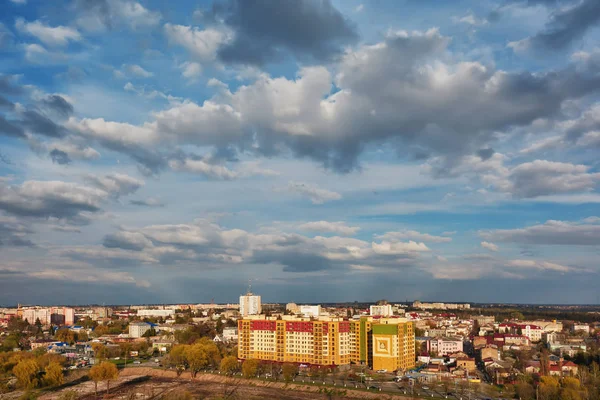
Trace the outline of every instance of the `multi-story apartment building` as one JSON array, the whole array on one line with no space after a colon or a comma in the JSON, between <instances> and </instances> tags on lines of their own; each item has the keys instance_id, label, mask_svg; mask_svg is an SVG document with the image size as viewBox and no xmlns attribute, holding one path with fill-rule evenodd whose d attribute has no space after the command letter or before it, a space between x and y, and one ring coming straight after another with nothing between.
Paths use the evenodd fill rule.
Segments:
<instances>
[{"instance_id":1,"label":"multi-story apartment building","mask_svg":"<svg viewBox=\"0 0 600 400\"><path fill-rule=\"evenodd\" d=\"M129 324L129 336L133 338L138 338L143 337L144 334L151 329L152 329L152 324L144 322L133 322Z\"/></svg>"},{"instance_id":2,"label":"multi-story apartment building","mask_svg":"<svg viewBox=\"0 0 600 400\"><path fill-rule=\"evenodd\" d=\"M363 317L359 320L346 320L335 317L314 319L285 316L280 319L257 316L238 320L238 356L242 359L252 359L319 365L344 365L352 362L366 364L375 369L397 370L414 367L415 361L414 331L412 322L402 319L377 319L370 317Z\"/></svg>"},{"instance_id":3,"label":"multi-story apartment building","mask_svg":"<svg viewBox=\"0 0 600 400\"><path fill-rule=\"evenodd\" d=\"M249 292L244 295L240 296L239 302L240 308L240 313L242 316L257 315L261 314L262 310L261 301L261 296Z\"/></svg>"},{"instance_id":4,"label":"multi-story apartment building","mask_svg":"<svg viewBox=\"0 0 600 400\"><path fill-rule=\"evenodd\" d=\"M290 317L279 320L260 316L256 318L247 318L238 321L238 357L244 359L251 358L261 360L321 365L338 365L349 364L350 351L349 346L349 322L341 319L317 320Z\"/></svg>"},{"instance_id":5,"label":"multi-story apartment building","mask_svg":"<svg viewBox=\"0 0 600 400\"><path fill-rule=\"evenodd\" d=\"M138 309L137 312L137 316L140 317L160 317L165 318L174 317L176 313L175 314L175 310L171 309Z\"/></svg>"},{"instance_id":6,"label":"multi-story apartment building","mask_svg":"<svg viewBox=\"0 0 600 400\"><path fill-rule=\"evenodd\" d=\"M386 317L394 315L393 314L392 306L389 304L385 304L383 305L372 305L370 306L369 315L374 316L382 316Z\"/></svg>"},{"instance_id":7,"label":"multi-story apartment building","mask_svg":"<svg viewBox=\"0 0 600 400\"><path fill-rule=\"evenodd\" d=\"M50 325L51 321L51 310L47 308L29 308L22 310L22 319L28 321L31 325L35 324L38 318L42 325Z\"/></svg>"}]
</instances>

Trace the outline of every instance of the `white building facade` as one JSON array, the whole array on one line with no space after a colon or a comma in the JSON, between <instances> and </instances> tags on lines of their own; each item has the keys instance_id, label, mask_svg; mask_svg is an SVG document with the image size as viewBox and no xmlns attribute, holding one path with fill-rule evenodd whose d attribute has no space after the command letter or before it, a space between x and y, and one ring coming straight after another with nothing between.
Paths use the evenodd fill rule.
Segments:
<instances>
[{"instance_id":1,"label":"white building facade","mask_svg":"<svg viewBox=\"0 0 600 400\"><path fill-rule=\"evenodd\" d=\"M242 316L255 315L259 315L262 311L261 300L261 296L255 295L251 293L246 293L248 294L240 296L240 312Z\"/></svg>"}]
</instances>

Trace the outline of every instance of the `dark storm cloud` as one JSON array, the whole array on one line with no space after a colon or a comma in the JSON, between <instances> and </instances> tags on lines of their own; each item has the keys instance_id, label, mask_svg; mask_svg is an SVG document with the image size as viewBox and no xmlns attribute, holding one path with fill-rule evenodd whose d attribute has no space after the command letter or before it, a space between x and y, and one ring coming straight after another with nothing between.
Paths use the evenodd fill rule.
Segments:
<instances>
[{"instance_id":1,"label":"dark storm cloud","mask_svg":"<svg viewBox=\"0 0 600 400\"><path fill-rule=\"evenodd\" d=\"M495 152L494 151L492 148L487 148L485 149L479 149L481 150L477 151L477 155L484 161L487 160L492 157Z\"/></svg>"},{"instance_id":2,"label":"dark storm cloud","mask_svg":"<svg viewBox=\"0 0 600 400\"><path fill-rule=\"evenodd\" d=\"M13 104L12 102L11 102L5 98L1 96L0 97L0 107L2 107L12 109L14 105Z\"/></svg>"},{"instance_id":3,"label":"dark storm cloud","mask_svg":"<svg viewBox=\"0 0 600 400\"><path fill-rule=\"evenodd\" d=\"M213 6L214 19L223 20L235 33L235 38L232 43L226 45L219 50L219 57L225 62L261 65L273 61L283 60L288 51L300 59L308 58L319 61L329 60L334 56L340 54L344 45L355 43L358 37L355 26L336 9L329 0L280 0L275 2L266 0L226 0L216 2Z\"/></svg>"},{"instance_id":4,"label":"dark storm cloud","mask_svg":"<svg viewBox=\"0 0 600 400\"><path fill-rule=\"evenodd\" d=\"M18 95L24 93L21 87L14 84L15 78L11 76L5 75L0 75L0 93L11 95Z\"/></svg>"},{"instance_id":5,"label":"dark storm cloud","mask_svg":"<svg viewBox=\"0 0 600 400\"><path fill-rule=\"evenodd\" d=\"M164 207L165 205L164 203L157 199L151 198L147 198L149 199L131 200L130 199L129 204L137 206L146 207Z\"/></svg>"},{"instance_id":6,"label":"dark storm cloud","mask_svg":"<svg viewBox=\"0 0 600 400\"><path fill-rule=\"evenodd\" d=\"M6 120L4 116L0 115L0 134L7 136L18 137L25 137L25 133L24 133L23 129L16 125L14 122Z\"/></svg>"},{"instance_id":7,"label":"dark storm cloud","mask_svg":"<svg viewBox=\"0 0 600 400\"><path fill-rule=\"evenodd\" d=\"M59 115L63 117L67 117L71 115L74 110L72 105L60 95L49 95L42 99L41 104L45 107Z\"/></svg>"},{"instance_id":8,"label":"dark storm cloud","mask_svg":"<svg viewBox=\"0 0 600 400\"><path fill-rule=\"evenodd\" d=\"M267 264L271 263L280 264L284 266L283 270L287 272L307 272L325 270L332 268L332 262L328 259L318 254L314 254L291 250L289 251L274 251L260 250L254 252L252 262L261 264Z\"/></svg>"},{"instance_id":9,"label":"dark storm cloud","mask_svg":"<svg viewBox=\"0 0 600 400\"><path fill-rule=\"evenodd\" d=\"M33 242L26 237L33 232L30 228L23 223L19 222L16 218L8 218L0 215L0 247L5 246L9 246L30 247L35 246Z\"/></svg>"},{"instance_id":10,"label":"dark storm cloud","mask_svg":"<svg viewBox=\"0 0 600 400\"><path fill-rule=\"evenodd\" d=\"M65 152L57 149L53 149L49 154L53 162L61 165L65 165L70 164L72 160L70 159L69 155Z\"/></svg>"},{"instance_id":11,"label":"dark storm cloud","mask_svg":"<svg viewBox=\"0 0 600 400\"><path fill-rule=\"evenodd\" d=\"M582 0L580 3L574 3L570 7L556 10L552 15L544 30L540 32L528 39L530 45L534 51L539 48L550 50L558 50L566 48L573 42L582 38L589 30L600 22L600 1L596 0Z\"/></svg>"},{"instance_id":12,"label":"dark storm cloud","mask_svg":"<svg viewBox=\"0 0 600 400\"><path fill-rule=\"evenodd\" d=\"M67 133L65 129L46 116L35 110L31 109L24 111L21 116L20 124L27 129L35 133L45 136L57 138L64 137Z\"/></svg>"}]
</instances>

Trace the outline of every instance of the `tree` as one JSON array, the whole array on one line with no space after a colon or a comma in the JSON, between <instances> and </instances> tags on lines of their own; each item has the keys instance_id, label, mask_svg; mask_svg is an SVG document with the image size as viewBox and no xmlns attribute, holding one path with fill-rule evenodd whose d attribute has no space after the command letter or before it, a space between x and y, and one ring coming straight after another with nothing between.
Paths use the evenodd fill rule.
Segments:
<instances>
[{"instance_id":1,"label":"tree","mask_svg":"<svg viewBox=\"0 0 600 400\"><path fill-rule=\"evenodd\" d=\"M539 398L543 400L550 400L559 399L559 381L555 377L549 376L543 376L540 378L539 389Z\"/></svg>"},{"instance_id":2,"label":"tree","mask_svg":"<svg viewBox=\"0 0 600 400\"><path fill-rule=\"evenodd\" d=\"M153 328L152 328L148 330L141 336L147 338L151 337L156 336L156 330Z\"/></svg>"},{"instance_id":3,"label":"tree","mask_svg":"<svg viewBox=\"0 0 600 400\"><path fill-rule=\"evenodd\" d=\"M567 377L562 380L562 388L560 394L560 399L569 400L581 400L581 396L580 391L581 388L580 381L575 378Z\"/></svg>"},{"instance_id":4,"label":"tree","mask_svg":"<svg viewBox=\"0 0 600 400\"><path fill-rule=\"evenodd\" d=\"M283 377L286 382L289 382L294 379L294 378L298 373L298 366L294 364L289 363L285 363L282 367L282 371Z\"/></svg>"},{"instance_id":5,"label":"tree","mask_svg":"<svg viewBox=\"0 0 600 400\"><path fill-rule=\"evenodd\" d=\"M95 394L95 398L97 395L97 391L98 383L102 381L103 381L103 369L101 368L101 364L97 364L92 367L88 375L90 379L94 382Z\"/></svg>"},{"instance_id":6,"label":"tree","mask_svg":"<svg viewBox=\"0 0 600 400\"><path fill-rule=\"evenodd\" d=\"M61 365L57 362L53 361L48 364L45 368L44 383L49 386L61 386L64 382L64 378Z\"/></svg>"},{"instance_id":7,"label":"tree","mask_svg":"<svg viewBox=\"0 0 600 400\"><path fill-rule=\"evenodd\" d=\"M13 369L13 373L17 379L18 383L21 387L28 388L33 388L37 386L39 382L38 379L39 366L35 359L22 359Z\"/></svg>"},{"instance_id":8,"label":"tree","mask_svg":"<svg viewBox=\"0 0 600 400\"><path fill-rule=\"evenodd\" d=\"M95 393L97 396L97 388L98 382L106 381L107 387L106 393L109 393L110 387L110 381L115 380L118 376L118 370L115 364L110 362L104 361L99 364L94 366L90 369L89 376L94 382L95 386Z\"/></svg>"},{"instance_id":9,"label":"tree","mask_svg":"<svg viewBox=\"0 0 600 400\"><path fill-rule=\"evenodd\" d=\"M109 393L110 385L110 381L118 378L118 370L115 364L108 362L103 362L104 366L104 380L106 380L107 384L107 394Z\"/></svg>"},{"instance_id":10,"label":"tree","mask_svg":"<svg viewBox=\"0 0 600 400\"><path fill-rule=\"evenodd\" d=\"M192 378L196 377L197 373L208 366L210 362L209 357L204 344L200 343L195 344L190 346L186 346L185 351L185 358L189 367L191 372Z\"/></svg>"},{"instance_id":11,"label":"tree","mask_svg":"<svg viewBox=\"0 0 600 400\"><path fill-rule=\"evenodd\" d=\"M186 369L187 365L186 351L188 346L186 345L175 345L171 350L167 357L165 359L165 365L173 368L176 370L177 376L180 376L182 372Z\"/></svg>"},{"instance_id":12,"label":"tree","mask_svg":"<svg viewBox=\"0 0 600 400\"><path fill-rule=\"evenodd\" d=\"M252 378L257 376L259 364L259 361L254 359L248 359L243 362L242 367L242 373L245 378Z\"/></svg>"},{"instance_id":13,"label":"tree","mask_svg":"<svg viewBox=\"0 0 600 400\"><path fill-rule=\"evenodd\" d=\"M56 339L61 341L64 342L71 344L75 341L75 333L70 330L66 328L63 328L56 331L55 336Z\"/></svg>"},{"instance_id":14,"label":"tree","mask_svg":"<svg viewBox=\"0 0 600 400\"><path fill-rule=\"evenodd\" d=\"M107 357L107 350L105 346L103 344L99 343L92 343L92 348L94 352L95 357L99 360L105 360Z\"/></svg>"},{"instance_id":15,"label":"tree","mask_svg":"<svg viewBox=\"0 0 600 400\"><path fill-rule=\"evenodd\" d=\"M232 356L229 356L222 359L220 365L220 371L226 375L232 375L237 371L238 367L238 361L236 357Z\"/></svg>"}]
</instances>

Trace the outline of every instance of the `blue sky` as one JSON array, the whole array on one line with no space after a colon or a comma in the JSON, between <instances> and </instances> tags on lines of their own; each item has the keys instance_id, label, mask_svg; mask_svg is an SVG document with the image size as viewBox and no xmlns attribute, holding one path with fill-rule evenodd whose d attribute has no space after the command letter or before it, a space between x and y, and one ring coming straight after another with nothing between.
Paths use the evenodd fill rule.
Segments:
<instances>
[{"instance_id":1,"label":"blue sky","mask_svg":"<svg viewBox=\"0 0 600 400\"><path fill-rule=\"evenodd\" d=\"M600 246L599 150L600 146L600 4L594 0L415 1L261 1L221 0L190 3L128 0L62 1L4 0L0 10L0 303L122 303L235 301L251 279L253 288L267 301L325 302L381 299L545 303L596 303Z\"/></svg>"}]
</instances>

